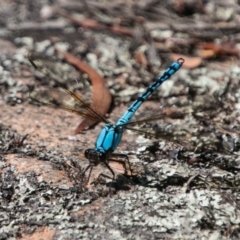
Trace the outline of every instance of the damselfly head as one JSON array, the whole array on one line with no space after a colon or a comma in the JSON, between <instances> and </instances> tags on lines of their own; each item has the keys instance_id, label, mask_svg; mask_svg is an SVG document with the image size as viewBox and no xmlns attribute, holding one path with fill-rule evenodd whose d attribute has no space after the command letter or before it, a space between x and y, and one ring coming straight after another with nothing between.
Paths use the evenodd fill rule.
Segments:
<instances>
[{"instance_id":1,"label":"damselfly head","mask_svg":"<svg viewBox=\"0 0 240 240\"><path fill-rule=\"evenodd\" d=\"M99 163L104 162L105 162L107 158L106 154L98 151L94 149L87 149L84 154L84 155L89 161L91 165L97 166Z\"/></svg>"}]
</instances>

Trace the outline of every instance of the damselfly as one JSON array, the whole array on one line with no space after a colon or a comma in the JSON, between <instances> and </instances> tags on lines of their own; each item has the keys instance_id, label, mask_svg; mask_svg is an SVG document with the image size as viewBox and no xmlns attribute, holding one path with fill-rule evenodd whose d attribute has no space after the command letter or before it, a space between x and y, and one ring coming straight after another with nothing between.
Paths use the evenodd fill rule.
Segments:
<instances>
[{"instance_id":1,"label":"damselfly","mask_svg":"<svg viewBox=\"0 0 240 240\"><path fill-rule=\"evenodd\" d=\"M123 115L119 119L115 125L102 116L85 101L82 96L72 91L70 87L66 83L53 73L49 69L41 60L39 64L40 57L42 56L35 52L29 52L28 57L30 62L34 67L37 70L42 73L44 77L52 81L74 99L77 105L77 108L71 106L64 103L60 103L56 101L43 101L43 99L35 96L31 97L36 101L49 106L63 109L77 114L93 120L105 122L106 124L98 136L93 149L87 149L84 154L89 161L89 165L82 171L83 176L89 169L89 173L87 179L87 183L89 181L93 167L101 163L107 167L112 174L114 180L115 174L113 170L110 166L109 161L119 157L126 160L119 160L126 168L126 161L129 165L128 155L113 153L116 149L121 141L124 130L127 129L141 133L145 133L140 130L132 128L132 126L145 122L152 121L161 118L161 114L155 116L147 119L142 119L135 121L131 121L135 113L142 104L163 82L167 80L180 69L185 59L180 58L175 62L172 63L169 68L165 70L164 74L155 80L152 85L148 87L146 91L134 101Z\"/></svg>"}]
</instances>

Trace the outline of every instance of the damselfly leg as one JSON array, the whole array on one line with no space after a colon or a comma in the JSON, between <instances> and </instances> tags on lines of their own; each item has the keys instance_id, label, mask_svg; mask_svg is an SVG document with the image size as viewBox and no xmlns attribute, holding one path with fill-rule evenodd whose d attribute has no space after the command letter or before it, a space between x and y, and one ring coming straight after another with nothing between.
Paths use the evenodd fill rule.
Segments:
<instances>
[{"instance_id":1,"label":"damselfly leg","mask_svg":"<svg viewBox=\"0 0 240 240\"><path fill-rule=\"evenodd\" d=\"M82 180L85 176L87 171L89 170L89 173L88 173L86 182L89 182L91 175L93 167L97 165L96 163L98 162L105 166L111 173L112 177L109 176L109 175L102 173L100 173L95 181L93 181L93 183L97 182L100 178L101 176L107 178L112 179L113 182L115 179L115 172L117 172L124 175L131 176L132 174L131 166L129 160L128 156L125 154L117 153L113 153L106 157L104 161L103 159L94 160L93 157L89 164L81 173Z\"/></svg>"}]
</instances>

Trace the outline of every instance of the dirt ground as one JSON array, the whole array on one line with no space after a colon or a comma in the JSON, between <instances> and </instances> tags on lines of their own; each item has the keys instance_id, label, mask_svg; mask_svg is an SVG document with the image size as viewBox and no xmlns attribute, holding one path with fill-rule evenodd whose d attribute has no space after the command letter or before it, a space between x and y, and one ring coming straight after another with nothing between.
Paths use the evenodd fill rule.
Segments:
<instances>
[{"instance_id":1,"label":"dirt ground","mask_svg":"<svg viewBox=\"0 0 240 240\"><path fill-rule=\"evenodd\" d=\"M240 56L239 20L240 6L237 0L226 1L193 1L189 0L155 1L67 1L63 0L47 1L0 1L0 239L190 239L240 239L240 137ZM84 150L93 148L97 137L105 123L101 122L94 124L88 119L84 122L89 126L75 134L83 117L59 108L52 108L33 102L29 97L30 90L44 89L43 99L54 93L58 102L66 102L65 95L58 90L55 82L36 72L28 59L28 52L33 50L57 59L57 75L67 83L75 83L84 98L93 99L91 105L109 121L115 122L126 110L129 105L174 61L181 57L185 59L183 67L167 81L139 108L133 121L157 117L156 121L138 123L138 132L126 130L116 152L128 155L132 171L124 174L124 167L109 163L116 172L116 180L97 178L100 173L111 175L108 169L100 164L94 168L88 185L81 177L82 170L90 163L84 156ZM69 54L71 58L59 58L56 49ZM56 62L45 63L46 67L51 68ZM77 65L72 62L76 59L80 60Z\"/></svg>"}]
</instances>

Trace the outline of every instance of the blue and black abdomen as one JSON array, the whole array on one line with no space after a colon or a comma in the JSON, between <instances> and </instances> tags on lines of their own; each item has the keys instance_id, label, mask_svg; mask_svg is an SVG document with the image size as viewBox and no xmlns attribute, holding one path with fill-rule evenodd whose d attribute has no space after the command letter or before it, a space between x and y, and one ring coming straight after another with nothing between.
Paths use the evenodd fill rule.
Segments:
<instances>
[{"instance_id":1,"label":"blue and black abdomen","mask_svg":"<svg viewBox=\"0 0 240 240\"><path fill-rule=\"evenodd\" d=\"M150 86L148 88L142 95L138 97L138 99L133 102L133 103L128 109L125 113L118 121L116 125L120 125L127 124L131 119L134 115L137 110L148 97L165 81L169 79L176 71L180 69L180 68L184 62L184 59L180 58L176 61L177 62L172 63L170 67L166 70L162 76L160 77Z\"/></svg>"}]
</instances>

